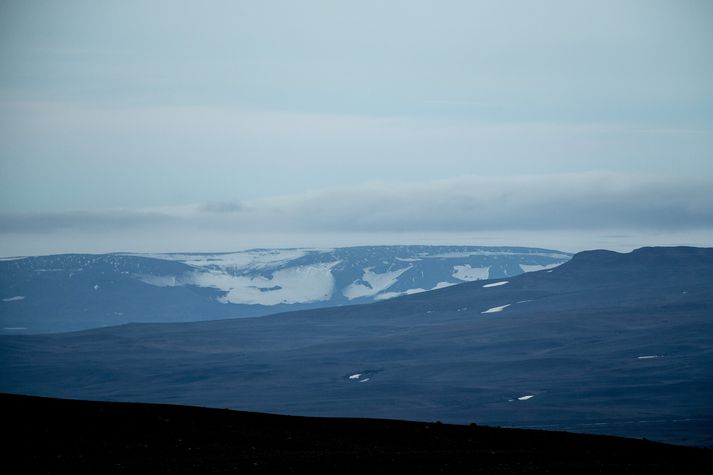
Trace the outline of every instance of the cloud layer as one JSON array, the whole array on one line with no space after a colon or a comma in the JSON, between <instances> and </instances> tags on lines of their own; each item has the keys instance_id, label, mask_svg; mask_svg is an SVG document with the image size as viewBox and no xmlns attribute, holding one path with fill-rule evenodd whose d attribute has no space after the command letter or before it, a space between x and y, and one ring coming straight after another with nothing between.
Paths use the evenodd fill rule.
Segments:
<instances>
[{"instance_id":1,"label":"cloud layer","mask_svg":"<svg viewBox=\"0 0 713 475\"><path fill-rule=\"evenodd\" d=\"M651 232L713 229L713 180L648 178L608 173L502 177L498 178L472 176L422 183L373 183L249 201L215 202L163 208L30 213L0 213L0 235L6 236L14 234L32 235L73 232L80 233L121 235L128 232L141 232L170 237L179 232L286 233L430 233L517 231L590 231L613 230Z\"/></svg>"}]
</instances>

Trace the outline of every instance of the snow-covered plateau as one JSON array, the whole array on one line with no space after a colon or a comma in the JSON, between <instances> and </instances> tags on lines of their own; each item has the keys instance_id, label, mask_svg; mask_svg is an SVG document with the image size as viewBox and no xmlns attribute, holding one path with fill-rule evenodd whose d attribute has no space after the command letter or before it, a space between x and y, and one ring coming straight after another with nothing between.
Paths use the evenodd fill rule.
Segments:
<instances>
[{"instance_id":1,"label":"snow-covered plateau","mask_svg":"<svg viewBox=\"0 0 713 475\"><path fill-rule=\"evenodd\" d=\"M256 249L222 253L110 254L70 254L9 259L0 261L1 328L27 328L26 333L83 329L132 322L185 321L257 316L302 309L376 302L479 280L501 280L485 286L499 286L508 283L507 279L526 272L550 269L569 260L570 254L552 250L529 248L458 246L364 246L343 248Z\"/></svg>"}]
</instances>

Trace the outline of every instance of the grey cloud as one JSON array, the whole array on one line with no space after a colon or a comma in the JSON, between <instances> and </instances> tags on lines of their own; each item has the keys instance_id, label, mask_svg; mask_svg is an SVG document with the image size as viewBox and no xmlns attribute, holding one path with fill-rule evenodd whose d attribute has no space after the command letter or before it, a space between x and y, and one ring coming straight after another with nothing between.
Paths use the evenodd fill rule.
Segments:
<instances>
[{"instance_id":1,"label":"grey cloud","mask_svg":"<svg viewBox=\"0 0 713 475\"><path fill-rule=\"evenodd\" d=\"M606 173L587 174L505 178L465 177L418 185L412 184L396 185L376 184L319 192L281 199L268 200L256 207L266 216L270 214L276 219L288 220L292 226L303 229L326 229L332 231L452 231L576 229L667 229L713 227L713 181L640 178Z\"/></svg>"},{"instance_id":2,"label":"grey cloud","mask_svg":"<svg viewBox=\"0 0 713 475\"><path fill-rule=\"evenodd\" d=\"M713 180L647 178L608 173L586 173L567 175L507 177L464 177L419 184L397 184L375 183L251 201L201 204L182 208L168 208L161 210L7 214L0 215L0 233L39 233L66 229L117 232L130 228L145 227L153 232L177 230L234 232L238 233L331 232L452 232L489 231L594 230L675 231L713 228Z\"/></svg>"},{"instance_id":3,"label":"grey cloud","mask_svg":"<svg viewBox=\"0 0 713 475\"><path fill-rule=\"evenodd\" d=\"M156 226L160 227L166 224L177 222L177 217L163 213L138 210L100 210L96 211L31 212L0 212L0 233L47 233L65 230L100 232L120 232L128 228L151 227Z\"/></svg>"},{"instance_id":4,"label":"grey cloud","mask_svg":"<svg viewBox=\"0 0 713 475\"><path fill-rule=\"evenodd\" d=\"M212 213L218 213L225 214L236 213L244 210L243 204L237 201L227 201L223 202L211 202L199 205L199 211L203 212Z\"/></svg>"}]
</instances>

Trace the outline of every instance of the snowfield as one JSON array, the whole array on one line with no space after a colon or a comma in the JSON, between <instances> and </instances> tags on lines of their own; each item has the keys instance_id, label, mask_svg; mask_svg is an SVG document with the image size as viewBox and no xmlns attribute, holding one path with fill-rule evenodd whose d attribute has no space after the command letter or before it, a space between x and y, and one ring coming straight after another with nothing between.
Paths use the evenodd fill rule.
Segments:
<instances>
[{"instance_id":1,"label":"snowfield","mask_svg":"<svg viewBox=\"0 0 713 475\"><path fill-rule=\"evenodd\" d=\"M469 265L457 265L453 267L454 271L452 275L455 278L459 280L464 281L487 280L489 277L490 267L476 267L474 268Z\"/></svg>"},{"instance_id":2,"label":"snowfield","mask_svg":"<svg viewBox=\"0 0 713 475\"><path fill-rule=\"evenodd\" d=\"M342 293L346 297L350 300L363 297L372 297L393 286L401 275L412 268L412 265L398 270L379 274L372 271L372 268L365 268L360 282L356 281L345 288Z\"/></svg>"},{"instance_id":3,"label":"snowfield","mask_svg":"<svg viewBox=\"0 0 713 475\"><path fill-rule=\"evenodd\" d=\"M510 306L512 304L508 304L504 305L490 308L480 313L485 314L496 313L501 312L506 308Z\"/></svg>"},{"instance_id":4,"label":"snowfield","mask_svg":"<svg viewBox=\"0 0 713 475\"><path fill-rule=\"evenodd\" d=\"M334 280L331 270L338 262L307 266L303 266L275 271L270 278L259 276L235 276L218 272L202 272L193 274L191 283L200 287L212 287L228 292L219 300L225 303L270 305L315 302L329 300L334 290Z\"/></svg>"},{"instance_id":5,"label":"snowfield","mask_svg":"<svg viewBox=\"0 0 713 475\"><path fill-rule=\"evenodd\" d=\"M490 283L492 284L488 284L481 286L484 288L489 288L501 286L509 283L509 281L499 281L501 282Z\"/></svg>"},{"instance_id":6,"label":"snowfield","mask_svg":"<svg viewBox=\"0 0 713 475\"><path fill-rule=\"evenodd\" d=\"M280 304L300 304L341 300L352 301L380 301L446 287L460 283L502 277L511 277L511 268L502 267L508 258L523 260L519 268L526 272L551 268L564 262L569 256L555 252L517 252L507 249L496 251L486 248L480 248L443 252L423 252L424 246L415 246L416 252L409 252L410 246L377 247L324 249L258 249L238 252L209 254L194 254L182 253L142 255L148 257L174 261L190 266L191 270L181 275L164 275L135 273L134 277L149 285L161 287L196 286L222 290L226 294L216 300L223 303L273 306ZM436 283L428 268L438 262L449 263L455 261L446 275L440 271ZM339 272L345 272L360 262L371 264L358 267L358 278L345 282L339 278ZM499 265L475 265L471 262L463 263L456 260L495 262ZM405 286L401 281L406 280L418 284L420 279L429 284ZM486 288L506 285L508 280L484 285ZM534 264L538 259L547 261L558 260L553 263ZM392 255L380 252L387 249Z\"/></svg>"},{"instance_id":7,"label":"snowfield","mask_svg":"<svg viewBox=\"0 0 713 475\"><path fill-rule=\"evenodd\" d=\"M536 265L518 264L524 273L552 269L562 264L560 263L552 263L554 264L540 265Z\"/></svg>"},{"instance_id":8,"label":"snowfield","mask_svg":"<svg viewBox=\"0 0 713 475\"><path fill-rule=\"evenodd\" d=\"M425 292L431 290L435 290L451 286L457 284L446 282L440 282L430 289L416 288L406 290L402 292L385 292L378 294L373 298L378 301L385 300L405 295L410 295L418 293Z\"/></svg>"},{"instance_id":9,"label":"snowfield","mask_svg":"<svg viewBox=\"0 0 713 475\"><path fill-rule=\"evenodd\" d=\"M23 300L26 298L23 296L13 296L15 297L5 298L1 300L4 302L10 302Z\"/></svg>"}]
</instances>

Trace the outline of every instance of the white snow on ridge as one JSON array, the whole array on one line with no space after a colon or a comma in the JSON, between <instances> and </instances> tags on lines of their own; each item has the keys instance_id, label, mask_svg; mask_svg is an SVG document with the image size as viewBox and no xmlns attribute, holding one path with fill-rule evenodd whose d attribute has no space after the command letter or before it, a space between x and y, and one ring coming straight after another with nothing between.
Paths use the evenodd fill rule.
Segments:
<instances>
[{"instance_id":1,"label":"white snow on ridge","mask_svg":"<svg viewBox=\"0 0 713 475\"><path fill-rule=\"evenodd\" d=\"M268 250L250 250L231 253L205 254L137 254L139 256L150 257L165 260L177 261L195 267L217 267L223 269L270 269L282 266L292 261L303 257L315 249L270 249ZM320 250L326 252L331 250Z\"/></svg>"},{"instance_id":2,"label":"white snow on ridge","mask_svg":"<svg viewBox=\"0 0 713 475\"><path fill-rule=\"evenodd\" d=\"M404 295L402 292L384 292L374 296L374 300L379 301L387 300L398 297Z\"/></svg>"},{"instance_id":3,"label":"white snow on ridge","mask_svg":"<svg viewBox=\"0 0 713 475\"><path fill-rule=\"evenodd\" d=\"M255 249L225 253L167 253L127 254L138 256L155 258L165 260L178 261L196 267L217 266L221 268L231 267L237 269L249 268L254 269L267 269L282 265L306 255L311 252L329 253L334 252L335 248L294 248L292 249ZM502 251L475 250L471 251L460 251L431 254L424 252L420 253L415 257L394 257L395 260L403 262L416 262L424 259L463 258L478 256L520 256L545 257L554 259L569 260L571 256L565 254L541 252L522 252ZM546 266L524 265L535 270L554 267L560 264L551 264ZM25 257L15 257L13 258L2 258L2 260L21 259ZM523 267L524 272L529 272Z\"/></svg>"},{"instance_id":4,"label":"white snow on ridge","mask_svg":"<svg viewBox=\"0 0 713 475\"><path fill-rule=\"evenodd\" d=\"M15 297L5 298L1 300L4 302L8 302L24 300L26 298L23 296L13 296Z\"/></svg>"},{"instance_id":5,"label":"white snow on ridge","mask_svg":"<svg viewBox=\"0 0 713 475\"><path fill-rule=\"evenodd\" d=\"M649 359L660 358L664 356L662 355L646 355L644 356L638 356L637 359Z\"/></svg>"},{"instance_id":6,"label":"white snow on ridge","mask_svg":"<svg viewBox=\"0 0 713 475\"><path fill-rule=\"evenodd\" d=\"M404 268L380 274L373 272L371 267L364 269L362 280L368 283L369 286L360 283L354 282L345 288L341 293L350 300L357 298L374 296L389 288L397 282L399 276L413 267L409 266Z\"/></svg>"},{"instance_id":7,"label":"white snow on ridge","mask_svg":"<svg viewBox=\"0 0 713 475\"><path fill-rule=\"evenodd\" d=\"M370 381L370 377L363 377L365 373L357 373L349 376L348 375L348 379L355 382L362 383Z\"/></svg>"},{"instance_id":8,"label":"white snow on ridge","mask_svg":"<svg viewBox=\"0 0 713 475\"><path fill-rule=\"evenodd\" d=\"M373 298L378 301L382 300L386 300L404 295L409 295L424 292L431 290L436 290L458 284L447 282L440 282L430 289L417 288L409 289L405 291L401 292L385 292L378 294Z\"/></svg>"},{"instance_id":9,"label":"white snow on ridge","mask_svg":"<svg viewBox=\"0 0 713 475\"><path fill-rule=\"evenodd\" d=\"M504 285L509 283L509 281L499 281L501 282L497 282L488 284L481 286L484 288L488 288L500 286Z\"/></svg>"},{"instance_id":10,"label":"white snow on ridge","mask_svg":"<svg viewBox=\"0 0 713 475\"><path fill-rule=\"evenodd\" d=\"M491 308L480 313L484 314L495 313L503 311L503 310L511 305L512 304L508 304L500 306Z\"/></svg>"},{"instance_id":11,"label":"white snow on ridge","mask_svg":"<svg viewBox=\"0 0 713 475\"><path fill-rule=\"evenodd\" d=\"M459 285L456 283L454 283L442 281L443 282L438 282L435 287L434 287L430 290L435 290L448 287L455 285Z\"/></svg>"},{"instance_id":12,"label":"white snow on ridge","mask_svg":"<svg viewBox=\"0 0 713 475\"><path fill-rule=\"evenodd\" d=\"M464 281L487 280L489 276L490 267L476 267L474 268L467 264L465 265L457 265L453 267L454 271L452 275L455 278Z\"/></svg>"},{"instance_id":13,"label":"white snow on ridge","mask_svg":"<svg viewBox=\"0 0 713 475\"><path fill-rule=\"evenodd\" d=\"M219 300L224 303L274 305L280 304L303 303L329 300L334 290L335 283L331 270L339 261L334 262L288 268L274 272L271 279L261 276L234 276L221 272L197 272L192 275L191 284L203 287L212 287L229 292Z\"/></svg>"},{"instance_id":14,"label":"white snow on ridge","mask_svg":"<svg viewBox=\"0 0 713 475\"><path fill-rule=\"evenodd\" d=\"M158 287L173 287L183 285L186 283L183 279L179 280L174 276L166 276L144 275L136 275L135 277L139 280L150 285Z\"/></svg>"},{"instance_id":15,"label":"white snow on ridge","mask_svg":"<svg viewBox=\"0 0 713 475\"><path fill-rule=\"evenodd\" d=\"M396 257L395 260L403 262L417 262L423 260L420 258L404 258Z\"/></svg>"},{"instance_id":16,"label":"white snow on ridge","mask_svg":"<svg viewBox=\"0 0 713 475\"><path fill-rule=\"evenodd\" d=\"M524 273L552 269L561 265L563 263L552 263L554 264L540 265L536 265L518 264Z\"/></svg>"},{"instance_id":17,"label":"white snow on ridge","mask_svg":"<svg viewBox=\"0 0 713 475\"><path fill-rule=\"evenodd\" d=\"M534 397L534 395L525 395L527 396L518 397L517 399L521 401L529 400L530 399Z\"/></svg>"},{"instance_id":18,"label":"white snow on ridge","mask_svg":"<svg viewBox=\"0 0 713 475\"><path fill-rule=\"evenodd\" d=\"M418 280L418 273L406 273L411 269L417 269L431 258L460 258L474 256L547 256L553 259L569 259L569 255L543 252L538 253L479 250L433 254L422 252L389 257L389 261L377 253L369 253L358 268L363 268L362 277L335 290L335 272L341 277L341 270L333 269L334 264L317 261L340 259L334 253L340 249L293 248L289 249L256 249L225 253L126 254L184 263L192 268L179 275L148 275L139 271L132 276L148 284L161 287L173 287L193 285L220 289L228 293L220 301L230 303L267 305L288 304L326 301L340 292L347 300L361 299L382 300L446 287L457 283L489 279L491 267L468 260L460 261L471 263L460 265L447 265L444 275L439 277L453 282L440 282L432 289L420 287L428 284ZM538 270L555 266L524 266L523 270ZM485 288L505 285L508 281L485 284ZM402 278L407 278L413 288L404 290ZM420 278L427 278L421 269ZM518 258L527 262L536 262Z\"/></svg>"},{"instance_id":19,"label":"white snow on ridge","mask_svg":"<svg viewBox=\"0 0 713 475\"><path fill-rule=\"evenodd\" d=\"M474 251L448 252L437 254L420 253L419 256L426 258L465 258L473 256L534 256L568 260L572 257L567 254L539 252L523 252L497 251L475 250Z\"/></svg>"}]
</instances>

